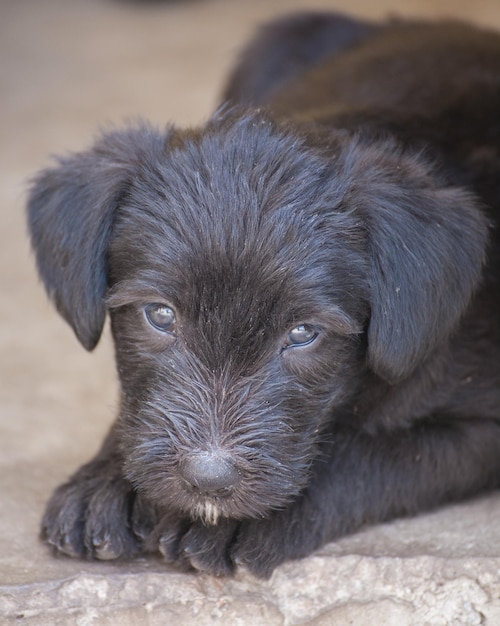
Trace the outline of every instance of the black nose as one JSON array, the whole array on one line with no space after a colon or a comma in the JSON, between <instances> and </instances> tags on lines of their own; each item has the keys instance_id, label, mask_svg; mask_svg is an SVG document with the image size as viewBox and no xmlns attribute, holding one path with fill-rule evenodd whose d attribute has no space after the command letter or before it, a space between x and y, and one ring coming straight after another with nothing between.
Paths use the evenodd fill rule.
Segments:
<instances>
[{"instance_id":1,"label":"black nose","mask_svg":"<svg viewBox=\"0 0 500 626\"><path fill-rule=\"evenodd\" d=\"M179 470L182 477L191 485L198 490L207 493L212 493L232 487L239 482L240 476L235 465L231 460L217 452L200 451L193 453L188 456L184 457L179 466Z\"/></svg>"}]
</instances>

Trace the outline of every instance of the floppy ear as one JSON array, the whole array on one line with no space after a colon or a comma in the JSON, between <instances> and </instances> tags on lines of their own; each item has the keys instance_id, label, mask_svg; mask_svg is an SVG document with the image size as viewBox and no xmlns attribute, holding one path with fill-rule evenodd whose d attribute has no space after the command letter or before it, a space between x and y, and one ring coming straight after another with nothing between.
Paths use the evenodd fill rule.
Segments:
<instances>
[{"instance_id":1,"label":"floppy ear","mask_svg":"<svg viewBox=\"0 0 500 626\"><path fill-rule=\"evenodd\" d=\"M79 340L86 349L92 350L98 342L105 318L104 298L107 286L107 249L116 210L145 154L160 143L164 147L164 139L147 126L120 132L113 132L103 136L91 150L59 159L58 166L41 172L33 182L28 201L28 224L38 269L48 294L65 320L72 326Z\"/></svg>"},{"instance_id":2,"label":"floppy ear","mask_svg":"<svg viewBox=\"0 0 500 626\"><path fill-rule=\"evenodd\" d=\"M443 183L429 165L416 155L405 155L393 148L391 154L378 159L377 167L371 171L367 161L359 179L370 177L369 185L365 186L364 211L367 224L368 260L370 264L371 314L368 330L368 360L373 370L389 382L394 382L407 376L447 338L457 325L480 281L488 237L488 225L475 197L466 190Z\"/></svg>"}]
</instances>

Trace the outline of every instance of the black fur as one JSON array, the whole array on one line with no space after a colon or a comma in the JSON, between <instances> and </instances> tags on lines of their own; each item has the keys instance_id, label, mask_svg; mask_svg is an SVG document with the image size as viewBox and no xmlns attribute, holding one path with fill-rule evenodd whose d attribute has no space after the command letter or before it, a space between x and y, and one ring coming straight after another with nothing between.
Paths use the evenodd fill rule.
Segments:
<instances>
[{"instance_id":1,"label":"black fur","mask_svg":"<svg viewBox=\"0 0 500 626\"><path fill-rule=\"evenodd\" d=\"M322 544L363 525L417 512L498 486L500 475L500 315L498 210L500 199L500 36L455 23L370 25L334 15L303 14L267 25L243 55L225 90L226 105L201 129L158 131L146 125L104 134L90 151L67 158L35 179L29 202L29 223L40 274L51 297L84 346L92 350L99 338L106 312L110 314L122 392L120 413L100 453L54 493L43 520L42 536L55 549L66 554L107 559L159 551L167 561L217 574L230 574L239 563L263 577L285 560L305 556ZM156 302L160 322L146 316Z\"/></svg>"}]
</instances>

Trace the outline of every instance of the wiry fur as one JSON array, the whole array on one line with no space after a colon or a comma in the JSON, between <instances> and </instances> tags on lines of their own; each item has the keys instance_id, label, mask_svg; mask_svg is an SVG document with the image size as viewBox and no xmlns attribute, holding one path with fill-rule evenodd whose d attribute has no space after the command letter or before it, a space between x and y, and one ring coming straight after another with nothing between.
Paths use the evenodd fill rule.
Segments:
<instances>
[{"instance_id":1,"label":"wiry fur","mask_svg":"<svg viewBox=\"0 0 500 626\"><path fill-rule=\"evenodd\" d=\"M500 37L457 24L368 24L333 15L302 14L268 25L246 50L225 91L226 104L200 129L158 131L145 124L104 134L89 151L61 159L57 167L42 172L33 184L27 213L39 270L51 298L85 347L92 350L99 338L107 311L111 318L122 395L120 413L100 453L54 493L44 516L42 535L52 547L67 554L107 559L158 550L168 561L218 574L230 574L238 563L265 577L283 560L302 557L327 541L367 524L410 514L497 486L500 472L500 336L498 203L500 199L499 178ZM146 305L160 302L176 312L173 331L159 331L145 318ZM202 487L204 458L213 458L231 480L219 488ZM311 343L291 346L288 333L304 324L317 332ZM463 122L459 129L442 124L447 115Z\"/></svg>"}]
</instances>

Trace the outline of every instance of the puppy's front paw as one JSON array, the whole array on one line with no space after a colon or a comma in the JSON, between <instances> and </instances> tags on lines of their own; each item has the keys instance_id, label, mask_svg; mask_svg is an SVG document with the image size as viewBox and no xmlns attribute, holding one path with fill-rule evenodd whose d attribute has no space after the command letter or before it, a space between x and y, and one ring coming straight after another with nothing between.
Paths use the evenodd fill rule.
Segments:
<instances>
[{"instance_id":1,"label":"puppy's front paw","mask_svg":"<svg viewBox=\"0 0 500 626\"><path fill-rule=\"evenodd\" d=\"M287 529L280 524L278 519L268 518L256 520L248 520L241 523L237 537L231 550L233 562L238 566L242 566L256 576L265 579L269 578L275 568L289 558L292 558L287 547Z\"/></svg>"},{"instance_id":2,"label":"puppy's front paw","mask_svg":"<svg viewBox=\"0 0 500 626\"><path fill-rule=\"evenodd\" d=\"M166 516L161 521L148 541L149 549L160 552L166 562L174 564L184 570L194 570L208 573L215 576L231 576L234 572L235 567L231 557L231 548L238 529L239 523L233 520L222 520L215 525L207 525L203 523L177 519Z\"/></svg>"},{"instance_id":3,"label":"puppy's front paw","mask_svg":"<svg viewBox=\"0 0 500 626\"><path fill-rule=\"evenodd\" d=\"M207 525L201 522L192 522L165 516L148 539L148 550L159 551L167 562L174 564L184 570L197 570L217 576L233 576L237 566L242 566L256 576L262 578L268 578L276 566L288 558L284 529L274 520L248 520L243 522L227 519L221 520L215 525Z\"/></svg>"},{"instance_id":4,"label":"puppy's front paw","mask_svg":"<svg viewBox=\"0 0 500 626\"><path fill-rule=\"evenodd\" d=\"M151 531L156 521L154 509L135 492L131 484L114 471L110 471L97 463L90 463L85 466L67 483L57 488L48 503L42 522L41 536L55 551L74 557L96 558L102 560L132 557L141 551L142 541Z\"/></svg>"}]
</instances>

